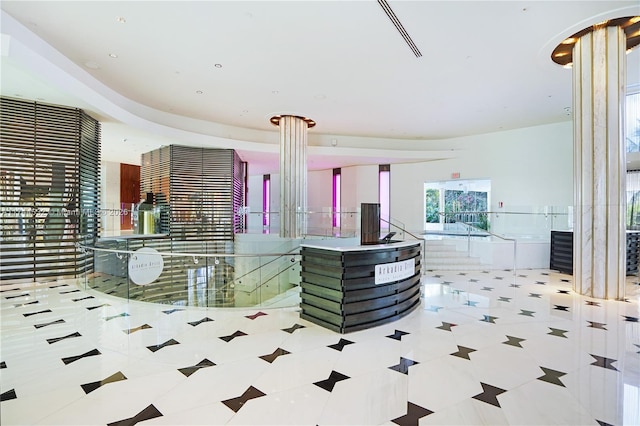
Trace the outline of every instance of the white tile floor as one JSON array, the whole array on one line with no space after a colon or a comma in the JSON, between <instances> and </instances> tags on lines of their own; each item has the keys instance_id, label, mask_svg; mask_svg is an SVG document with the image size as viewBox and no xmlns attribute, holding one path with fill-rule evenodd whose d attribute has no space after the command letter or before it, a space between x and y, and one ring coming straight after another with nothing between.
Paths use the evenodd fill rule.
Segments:
<instances>
[{"instance_id":1,"label":"white tile floor","mask_svg":"<svg viewBox=\"0 0 640 426\"><path fill-rule=\"evenodd\" d=\"M526 270L514 275L508 271L468 272L427 272L423 279L424 294L420 308L401 320L371 329L341 335L300 319L298 308L242 309L186 308L127 301L76 286L74 280L1 286L0 407L2 425L43 424L58 425L133 424L326 425L434 425L438 424L473 425L605 425L640 425L640 288L631 277L627 284L628 301L595 300L572 293L570 276L544 270Z\"/></svg>"}]
</instances>

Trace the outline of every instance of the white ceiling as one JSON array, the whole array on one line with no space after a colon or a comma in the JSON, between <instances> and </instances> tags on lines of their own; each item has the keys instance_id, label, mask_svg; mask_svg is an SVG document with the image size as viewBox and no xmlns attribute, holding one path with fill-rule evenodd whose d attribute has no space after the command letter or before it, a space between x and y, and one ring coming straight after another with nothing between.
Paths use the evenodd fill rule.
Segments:
<instances>
[{"instance_id":1,"label":"white ceiling","mask_svg":"<svg viewBox=\"0 0 640 426\"><path fill-rule=\"evenodd\" d=\"M417 58L376 1L2 1L2 56L1 94L7 96L80 107L103 122L103 159L139 165L140 154L171 143L236 149L249 164L250 174L278 173L278 130L268 121L273 114L286 113L311 117L318 125L309 131L309 169L320 169L352 165L439 159L456 155L447 149L447 139L571 120L571 71L552 63L550 54L563 38L606 18L640 15L639 1L389 1L392 8L423 56ZM629 86L640 88L640 48L627 55Z\"/></svg>"}]
</instances>

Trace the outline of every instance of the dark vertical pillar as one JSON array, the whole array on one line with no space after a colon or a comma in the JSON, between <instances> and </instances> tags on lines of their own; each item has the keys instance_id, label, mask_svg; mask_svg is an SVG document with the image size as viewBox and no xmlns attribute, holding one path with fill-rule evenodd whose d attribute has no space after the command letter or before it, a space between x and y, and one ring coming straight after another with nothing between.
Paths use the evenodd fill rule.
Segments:
<instances>
[{"instance_id":1,"label":"dark vertical pillar","mask_svg":"<svg viewBox=\"0 0 640 426\"><path fill-rule=\"evenodd\" d=\"M361 245L374 244L378 244L380 237L380 203L361 203Z\"/></svg>"}]
</instances>

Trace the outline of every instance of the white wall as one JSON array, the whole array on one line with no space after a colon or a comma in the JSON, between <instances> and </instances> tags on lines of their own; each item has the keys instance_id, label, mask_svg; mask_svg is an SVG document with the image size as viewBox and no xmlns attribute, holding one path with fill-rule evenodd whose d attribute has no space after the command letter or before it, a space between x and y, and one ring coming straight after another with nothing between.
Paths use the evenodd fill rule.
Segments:
<instances>
[{"instance_id":1,"label":"white wall","mask_svg":"<svg viewBox=\"0 0 640 426\"><path fill-rule=\"evenodd\" d=\"M456 139L451 141L451 146L463 151L457 158L430 162L391 165L391 217L404 223L409 231L421 231L424 226L424 182L450 180L453 172L460 172L460 179L491 179L491 202L490 211L524 211L539 210L546 206L568 206L573 204L572 122L554 124ZM500 229L500 223L492 223L492 228L497 234L508 230ZM498 208L498 201L504 202L504 208Z\"/></svg>"}]
</instances>

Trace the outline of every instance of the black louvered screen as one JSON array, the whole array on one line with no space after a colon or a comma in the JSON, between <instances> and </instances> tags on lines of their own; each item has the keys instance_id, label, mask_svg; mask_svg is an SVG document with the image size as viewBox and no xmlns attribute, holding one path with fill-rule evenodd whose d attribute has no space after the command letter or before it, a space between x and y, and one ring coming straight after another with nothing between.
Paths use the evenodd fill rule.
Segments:
<instances>
[{"instance_id":1,"label":"black louvered screen","mask_svg":"<svg viewBox=\"0 0 640 426\"><path fill-rule=\"evenodd\" d=\"M50 276L73 276L93 268L92 253L82 253L77 247L76 242L95 241L99 233L99 203L100 124L79 109L42 104L2 97L0 101L1 126L0 133L0 279L35 279Z\"/></svg>"},{"instance_id":2,"label":"black louvered screen","mask_svg":"<svg viewBox=\"0 0 640 426\"><path fill-rule=\"evenodd\" d=\"M142 155L141 178L141 199L148 192L153 192L155 200L160 192L169 201L169 235L176 240L233 241L235 233L241 231L241 224L236 213L244 203L244 168L238 154L232 149L212 149L171 145Z\"/></svg>"}]
</instances>

